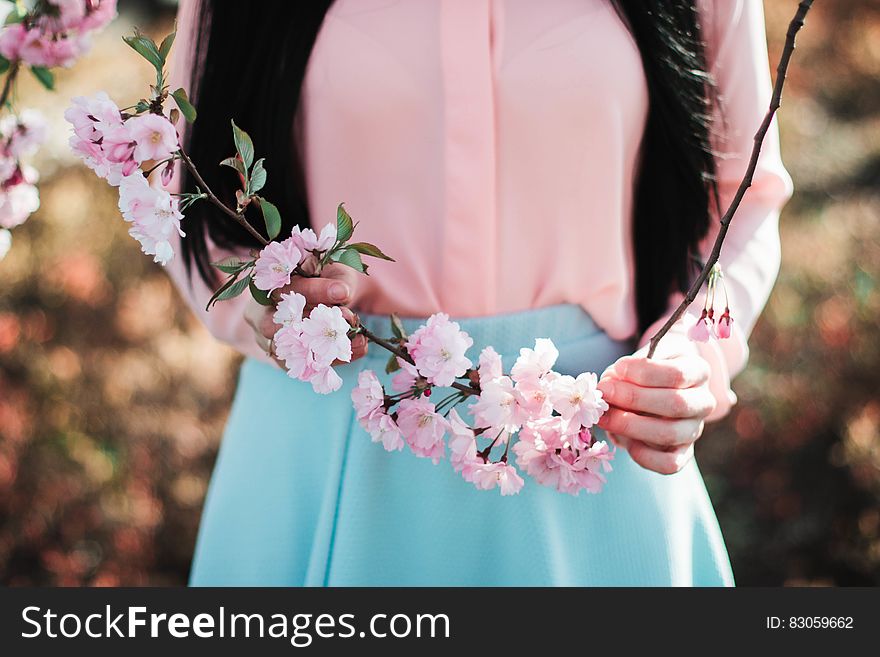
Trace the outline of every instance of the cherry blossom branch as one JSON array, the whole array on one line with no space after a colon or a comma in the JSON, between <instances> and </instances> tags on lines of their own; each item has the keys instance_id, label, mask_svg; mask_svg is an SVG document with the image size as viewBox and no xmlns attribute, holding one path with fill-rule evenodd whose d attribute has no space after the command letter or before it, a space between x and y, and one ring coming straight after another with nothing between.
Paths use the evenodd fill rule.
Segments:
<instances>
[{"instance_id":1,"label":"cherry blossom branch","mask_svg":"<svg viewBox=\"0 0 880 657\"><path fill-rule=\"evenodd\" d=\"M195 165L186 153L182 147L178 152L182 161L195 180L199 188L202 189L207 199L227 215L233 219L264 246L269 244L269 240L262 236L245 218L242 213L237 212L229 207L216 196L201 176Z\"/></svg>"},{"instance_id":2,"label":"cherry blossom branch","mask_svg":"<svg viewBox=\"0 0 880 657\"><path fill-rule=\"evenodd\" d=\"M662 327L650 339L647 357L652 358L660 341L680 318L695 299L717 262L733 216L739 207L747 190L751 185L764 139L776 112L780 105L782 93L790 60L794 51L796 35L804 24L804 20L814 0L801 0L795 15L789 24L784 47L777 69L777 76L768 110L754 138L754 143L747 169L732 201L720 221L720 228L710 255L696 278L691 285L682 301Z\"/></svg>"},{"instance_id":3,"label":"cherry blossom branch","mask_svg":"<svg viewBox=\"0 0 880 657\"><path fill-rule=\"evenodd\" d=\"M20 61L16 60L11 63L2 91L0 94L0 107L5 106L20 70Z\"/></svg>"}]
</instances>

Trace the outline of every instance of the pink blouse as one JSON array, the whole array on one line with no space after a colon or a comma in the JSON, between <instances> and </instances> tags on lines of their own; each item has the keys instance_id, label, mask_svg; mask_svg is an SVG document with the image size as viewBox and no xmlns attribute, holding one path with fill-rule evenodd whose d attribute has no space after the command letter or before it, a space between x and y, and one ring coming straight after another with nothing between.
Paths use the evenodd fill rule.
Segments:
<instances>
[{"instance_id":1,"label":"pink blouse","mask_svg":"<svg viewBox=\"0 0 880 657\"><path fill-rule=\"evenodd\" d=\"M503 313L567 302L580 304L612 338L628 338L636 332L631 241L632 198L639 146L646 118L648 97L637 46L607 0L337 0L327 14L309 62L298 116L310 211L317 228L333 220L340 200L359 223L359 239L376 243L398 262L375 262L358 290L357 310L422 317L441 310L457 317ZM779 266L778 214L793 186L780 158L776 125L768 134L752 186L733 221L722 257L735 331L730 340L699 345L713 369L712 387L720 403L714 417L724 415L734 400L728 381L746 364L748 335L770 291ZM699 0L711 69L719 86L726 129L715 136L722 206L726 207L744 172L754 136L769 103L771 88L761 0ZM168 269L212 334L248 355L267 360L242 317L245 296L203 311L210 292L196 277L190 287L179 257ZM181 2L177 57L188 56L194 1ZM703 246L707 254L716 231L712 230Z\"/></svg>"}]
</instances>

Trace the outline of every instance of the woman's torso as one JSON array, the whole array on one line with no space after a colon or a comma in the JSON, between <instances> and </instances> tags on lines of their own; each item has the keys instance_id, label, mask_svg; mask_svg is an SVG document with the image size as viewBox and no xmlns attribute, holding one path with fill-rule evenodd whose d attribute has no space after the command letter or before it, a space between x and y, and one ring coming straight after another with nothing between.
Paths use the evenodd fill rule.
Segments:
<instances>
[{"instance_id":1,"label":"woman's torso","mask_svg":"<svg viewBox=\"0 0 880 657\"><path fill-rule=\"evenodd\" d=\"M567 302L580 304L613 338L629 337L635 330L630 239L631 205L638 151L649 102L637 46L608 0L406 0L337 0L328 13L309 61L297 123L312 219L317 228L334 219L340 201L359 222L358 239L377 243L396 263L376 262L362 286L357 305L362 311L421 317L441 310L460 317L509 312Z\"/></svg>"}]
</instances>

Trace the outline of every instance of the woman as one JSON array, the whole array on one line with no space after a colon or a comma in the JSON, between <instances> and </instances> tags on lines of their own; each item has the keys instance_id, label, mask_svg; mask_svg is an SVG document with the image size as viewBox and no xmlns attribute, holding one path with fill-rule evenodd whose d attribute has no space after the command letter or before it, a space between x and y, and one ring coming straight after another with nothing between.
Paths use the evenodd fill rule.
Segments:
<instances>
[{"instance_id":1,"label":"woman","mask_svg":"<svg viewBox=\"0 0 880 657\"><path fill-rule=\"evenodd\" d=\"M214 335L247 354L204 511L191 577L193 585L728 585L734 581L720 530L692 453L706 423L724 416L735 401L729 382L747 360L746 338L769 294L779 264L778 213L793 187L781 162L775 125L765 143L753 184L734 221L721 259L734 322L731 340L695 344L680 325L664 340L654 361L640 347L676 304L716 234L719 208L725 208L745 169L752 137L769 103L770 81L760 0L613 2L606 0L341 0L303 3L245 3L229 13L185 2L180 14L178 80L190 70L199 115L188 142L210 183L230 195L233 179L211 166L229 154L228 118L249 130L270 172L266 195L281 206L287 232L294 223L319 229L333 219L340 200L359 222L358 238L378 244L398 262L374 264L368 278L342 268L328 270L326 278L294 284L311 302L350 305L372 329L388 334L384 313L397 312L412 325L433 312L446 311L475 339L473 354L491 343L508 363L537 337L551 337L561 350L557 370L604 372L600 386L611 407L600 424L620 447L603 493L570 497L531 482L513 499L475 490L452 471L407 454L386 454L353 422L348 393L364 366L381 372L387 353L355 343L356 361L338 368L344 390L323 398L287 376L265 352L274 329L268 312L242 297L205 312L211 260L255 246L244 232L215 220L207 206L187 216L184 262L173 265L172 276Z\"/></svg>"}]
</instances>

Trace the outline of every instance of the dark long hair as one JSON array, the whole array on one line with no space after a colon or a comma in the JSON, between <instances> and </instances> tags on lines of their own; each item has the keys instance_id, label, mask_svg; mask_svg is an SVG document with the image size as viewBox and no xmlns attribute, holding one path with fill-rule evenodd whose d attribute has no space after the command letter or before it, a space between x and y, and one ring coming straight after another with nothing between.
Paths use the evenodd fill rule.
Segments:
<instances>
[{"instance_id":1,"label":"dark long hair","mask_svg":"<svg viewBox=\"0 0 880 657\"><path fill-rule=\"evenodd\" d=\"M710 120L714 88L708 74L695 0L611 0L638 45L649 92L649 111L640 151L640 160L634 199L633 233L636 303L639 327L643 330L665 311L670 292L686 289L693 275L698 242L706 234L710 219L710 199L718 199L714 189L715 161L710 144ZM319 30L332 0L238 2L233 10L218 8L213 0L202 0L198 18L191 91L200 116L188 135L188 150L195 161L214 164L230 154L229 117L250 133L270 172L264 194L279 206L283 219L282 235L288 234L294 225L310 226L302 167L295 143L294 120L308 60ZM229 222L207 221L206 213L217 211L206 204L195 205L187 215L183 255L191 272L193 262L200 276L212 286L215 280L206 249L206 233L222 248L259 245L243 231ZM201 172L214 191L234 203L235 173L216 166L204 166ZM194 191L194 182L184 175L184 189ZM247 81L245 86L231 89L230 81Z\"/></svg>"}]
</instances>

